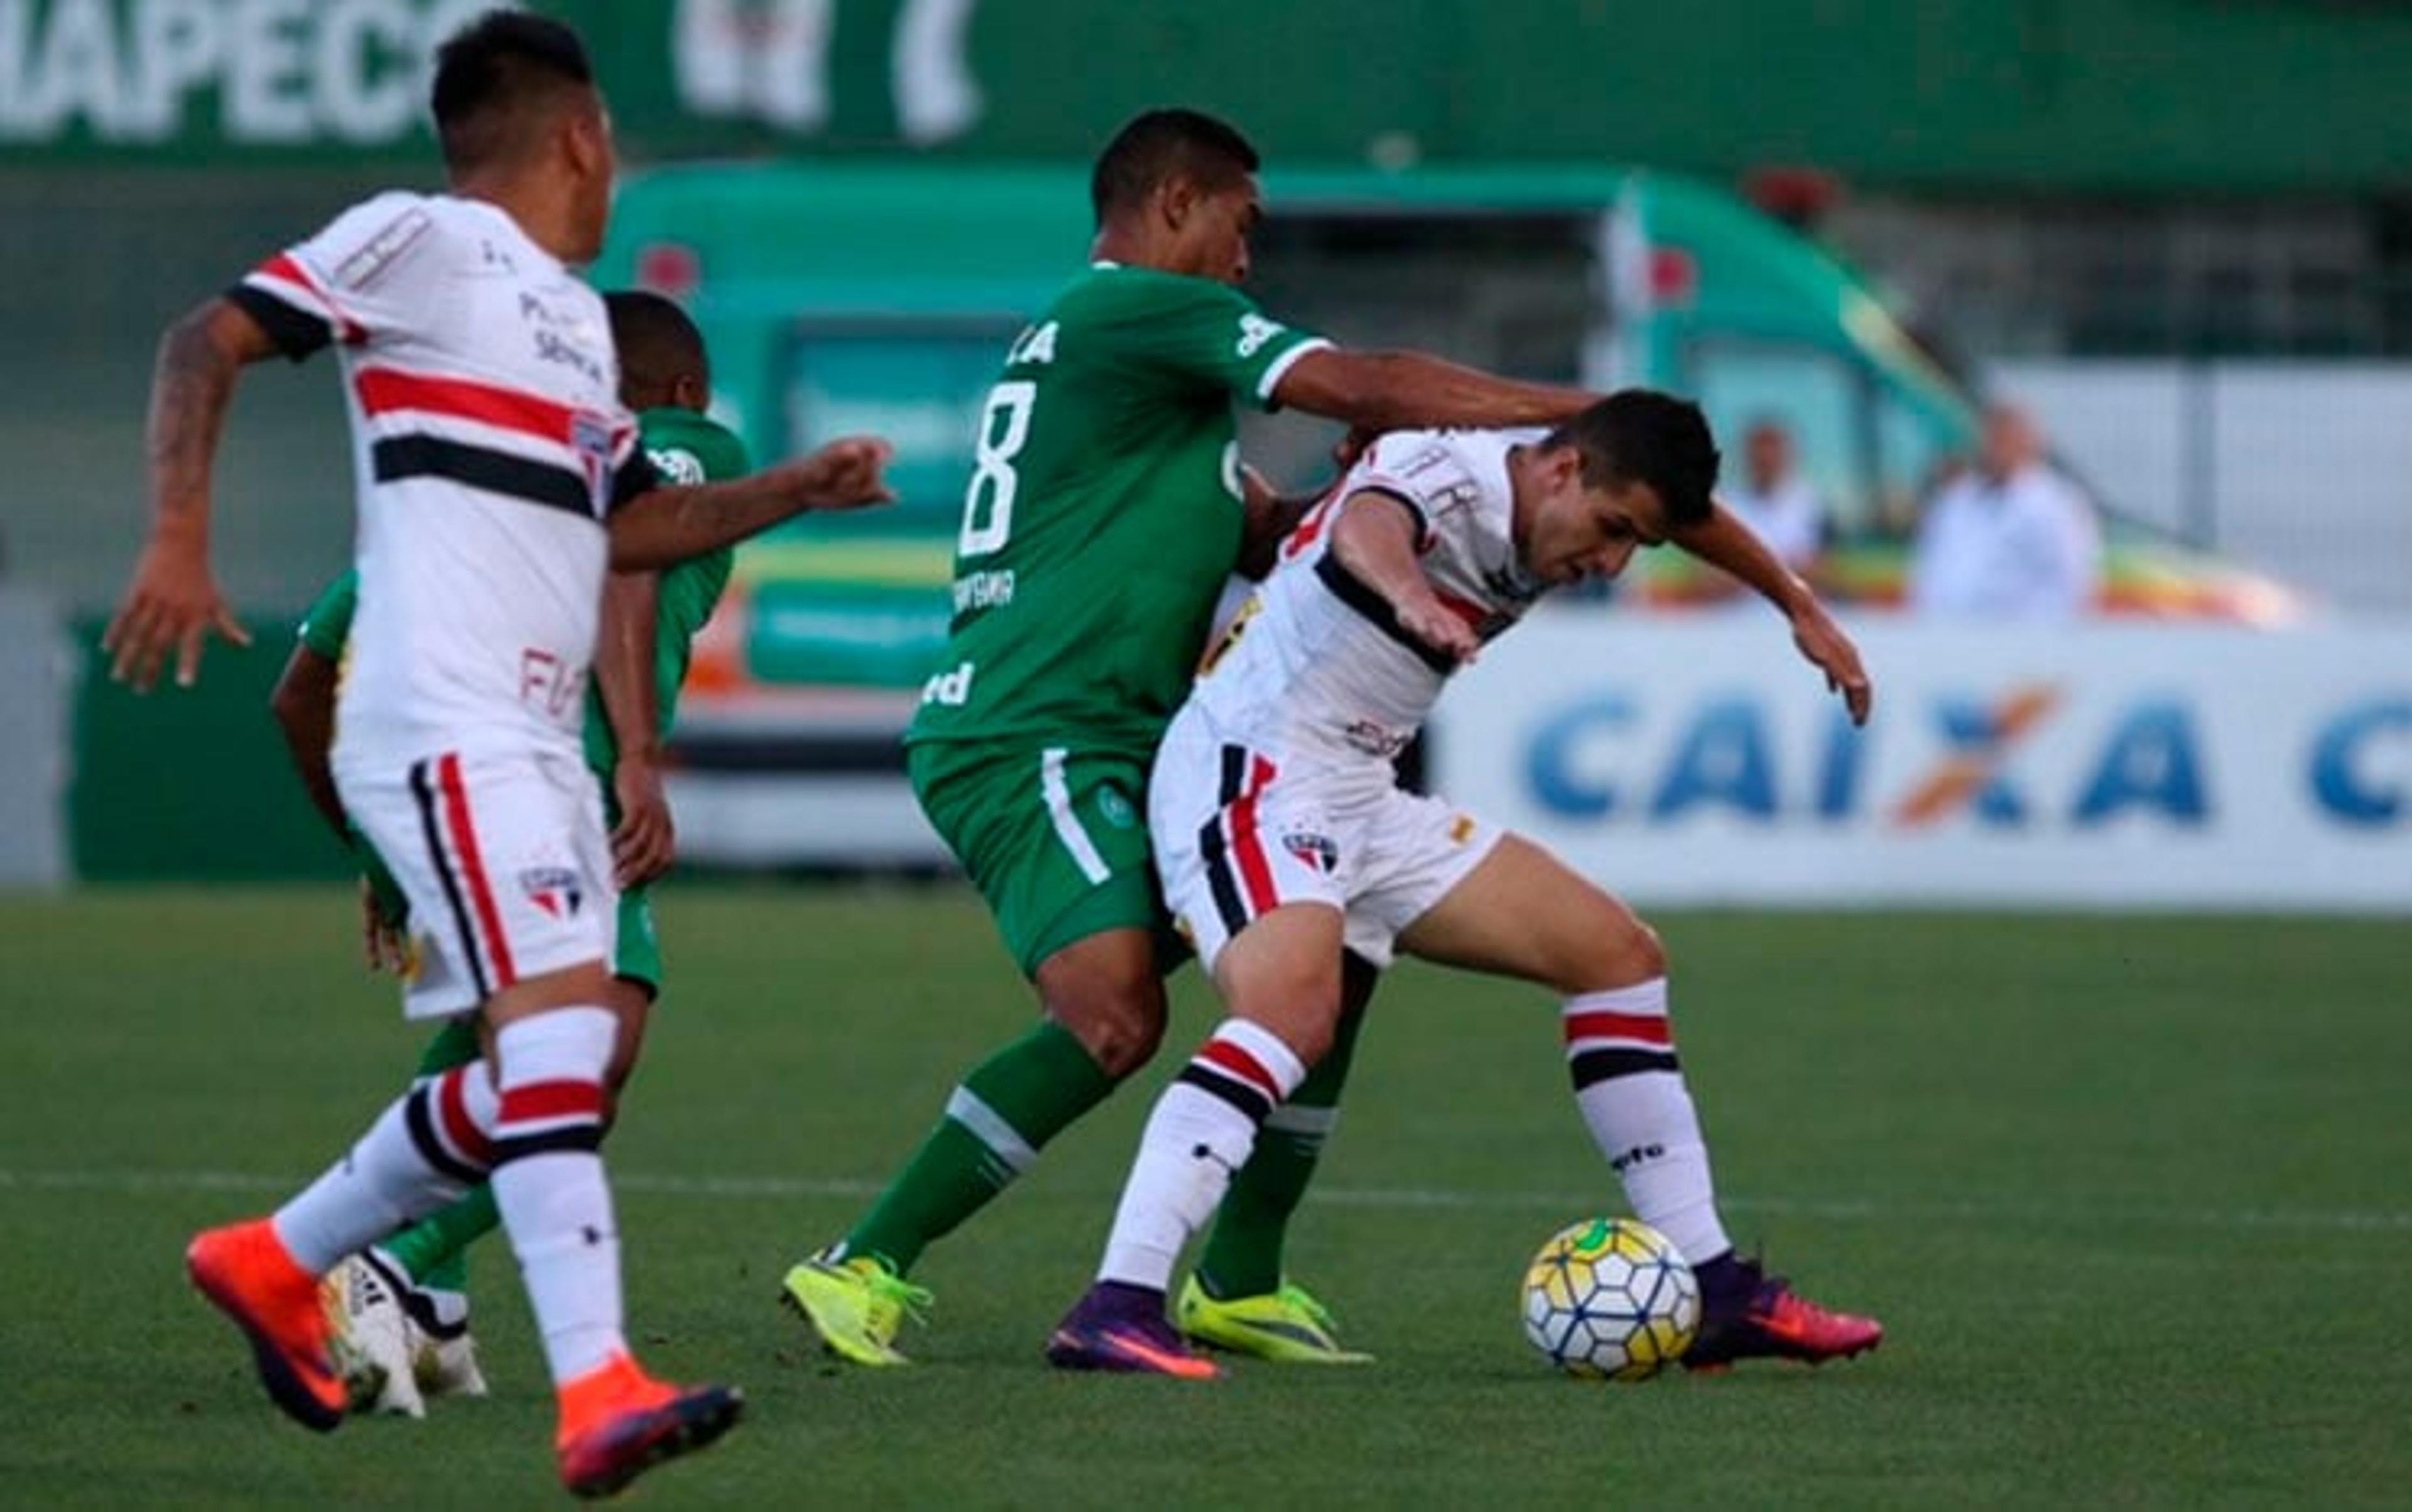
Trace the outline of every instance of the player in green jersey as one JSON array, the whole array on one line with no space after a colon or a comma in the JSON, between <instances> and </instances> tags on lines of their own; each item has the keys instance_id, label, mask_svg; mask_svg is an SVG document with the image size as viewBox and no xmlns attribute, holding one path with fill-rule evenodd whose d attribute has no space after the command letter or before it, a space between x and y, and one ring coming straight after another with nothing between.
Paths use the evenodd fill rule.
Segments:
<instances>
[{"instance_id":1,"label":"player in green jersey","mask_svg":"<svg viewBox=\"0 0 2412 1512\"><path fill-rule=\"evenodd\" d=\"M957 551L950 640L907 735L909 776L922 808L978 888L1043 1010L1039 1023L973 1067L950 1094L939 1123L844 1239L790 1270L784 1293L835 1353L861 1364L897 1364L896 1329L928 1295L904 1279L924 1250L1004 1190L1047 1144L1152 1056L1166 1026L1162 976L1183 953L1168 939L1145 835L1145 778L1160 731L1184 696L1221 588L1248 548L1269 550L1298 516L1240 464L1233 403L1293 408L1365 428L1550 424L1580 411L1595 395L1499 379L1416 353L1353 353L1265 316L1240 291L1260 208L1257 153L1230 125L1189 110L1154 110L1127 123L1095 164L1093 260L1018 337L982 409ZM1184 1325L1209 1341L1278 1358L1346 1360L1322 1309L1281 1275L1282 1237L1330 1127L1358 1016L1350 1014L1335 1049L1235 1182L1184 1301ZM1349 977L1360 1005L1373 976L1360 962Z\"/></svg>"},{"instance_id":2,"label":"player in green jersey","mask_svg":"<svg viewBox=\"0 0 2412 1512\"><path fill-rule=\"evenodd\" d=\"M610 1006L622 1023L607 1081L614 1094L625 1080L661 981L659 947L647 888L672 859L673 835L660 762L695 638L709 618L729 577L734 549L722 548L659 572L615 574L608 580L583 736L586 761L601 782L621 887ZM483 1395L485 1388L467 1326L464 1248L499 1225L490 1188L484 1185L346 1263L328 1282L341 1359L358 1404L420 1417L426 1393ZM665 483L692 484L743 477L751 469L742 440L707 417L711 374L699 332L677 305L654 294L628 291L605 297L622 370L622 400L638 415L641 443ZM352 844L363 868L364 942L371 966L412 976L404 904L380 859L350 831L328 768L336 695L356 600L356 574L346 570L313 604L272 703L315 806ZM419 1076L435 1076L480 1054L474 1024L458 1019L440 1031L421 1057Z\"/></svg>"}]
</instances>

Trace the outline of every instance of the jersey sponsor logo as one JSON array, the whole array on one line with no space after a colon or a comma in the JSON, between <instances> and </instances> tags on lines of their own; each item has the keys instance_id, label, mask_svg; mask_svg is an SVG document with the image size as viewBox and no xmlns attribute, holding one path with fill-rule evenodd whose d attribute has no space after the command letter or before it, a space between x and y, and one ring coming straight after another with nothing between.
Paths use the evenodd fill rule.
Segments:
<instances>
[{"instance_id":1,"label":"jersey sponsor logo","mask_svg":"<svg viewBox=\"0 0 2412 1512\"><path fill-rule=\"evenodd\" d=\"M971 573L955 580L953 587L953 607L956 614L1009 605L1013 600L1016 589L1016 577L1012 568Z\"/></svg>"},{"instance_id":2,"label":"jersey sponsor logo","mask_svg":"<svg viewBox=\"0 0 2412 1512\"><path fill-rule=\"evenodd\" d=\"M586 674L582 668L569 667L555 653L540 648L524 648L521 659L520 697L522 702L544 712L549 717L559 721L577 704L583 692Z\"/></svg>"},{"instance_id":3,"label":"jersey sponsor logo","mask_svg":"<svg viewBox=\"0 0 2412 1512\"><path fill-rule=\"evenodd\" d=\"M1342 728L1343 739L1354 749L1384 760L1395 758L1412 740L1412 732L1395 730L1373 721L1360 718L1352 720Z\"/></svg>"},{"instance_id":4,"label":"jersey sponsor logo","mask_svg":"<svg viewBox=\"0 0 2412 1512\"><path fill-rule=\"evenodd\" d=\"M597 387L609 390L617 388L603 358L597 355L597 348L609 351L608 340L600 340L595 323L580 309L558 310L532 291L523 289L519 296L519 313L529 328L538 360L573 369Z\"/></svg>"},{"instance_id":5,"label":"jersey sponsor logo","mask_svg":"<svg viewBox=\"0 0 2412 1512\"><path fill-rule=\"evenodd\" d=\"M434 222L424 210L414 208L385 227L338 266L334 275L337 286L349 289L363 289L384 273L403 254L431 229Z\"/></svg>"},{"instance_id":6,"label":"jersey sponsor logo","mask_svg":"<svg viewBox=\"0 0 2412 1512\"><path fill-rule=\"evenodd\" d=\"M1286 332L1287 327L1255 313L1239 316L1239 335L1235 347L1236 356L1243 360L1253 358L1269 343Z\"/></svg>"},{"instance_id":7,"label":"jersey sponsor logo","mask_svg":"<svg viewBox=\"0 0 2412 1512\"><path fill-rule=\"evenodd\" d=\"M576 917L583 902L582 877L575 871L566 867L540 866L522 870L518 874L518 882L523 893L533 904L552 917L565 919Z\"/></svg>"},{"instance_id":8,"label":"jersey sponsor logo","mask_svg":"<svg viewBox=\"0 0 2412 1512\"><path fill-rule=\"evenodd\" d=\"M976 671L976 665L967 659L951 670L933 675L924 684L920 699L922 705L934 704L949 707L963 707L968 702Z\"/></svg>"}]
</instances>

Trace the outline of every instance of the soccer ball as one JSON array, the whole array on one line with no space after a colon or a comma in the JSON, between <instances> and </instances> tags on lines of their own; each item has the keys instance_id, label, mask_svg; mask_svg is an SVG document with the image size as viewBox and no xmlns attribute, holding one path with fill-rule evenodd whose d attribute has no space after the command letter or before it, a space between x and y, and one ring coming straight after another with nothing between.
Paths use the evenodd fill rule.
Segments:
<instances>
[{"instance_id":1,"label":"soccer ball","mask_svg":"<svg viewBox=\"0 0 2412 1512\"><path fill-rule=\"evenodd\" d=\"M1695 1339L1700 1317L1700 1295L1692 1270L1664 1235L1632 1219L1598 1218L1577 1223L1553 1235L1537 1253L1523 1278L1522 1303L1525 1335L1552 1363L1576 1377L1643 1381L1682 1357Z\"/></svg>"}]
</instances>

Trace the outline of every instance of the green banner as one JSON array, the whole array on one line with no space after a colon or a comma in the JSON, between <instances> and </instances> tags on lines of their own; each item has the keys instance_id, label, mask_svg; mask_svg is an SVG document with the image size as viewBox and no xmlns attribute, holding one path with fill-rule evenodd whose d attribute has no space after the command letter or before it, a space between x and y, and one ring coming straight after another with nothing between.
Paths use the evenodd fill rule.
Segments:
<instances>
[{"instance_id":1,"label":"green banner","mask_svg":"<svg viewBox=\"0 0 2412 1512\"><path fill-rule=\"evenodd\" d=\"M1230 113L1283 163L1563 160L1637 162L1724 174L1764 164L1814 164L1870 183L2218 189L2396 188L2412 180L2412 138L2400 122L2401 81L2412 77L2412 7L2315 0L1860 0L1848 5L1749 0L1676 7L1534 0L1426 0L1409 7L1310 0L590 0L537 6L576 22L590 43L632 156L867 151L1078 161L1135 109L1179 100ZM0 164L429 162L422 107L431 46L491 0L0 0Z\"/></svg>"}]
</instances>

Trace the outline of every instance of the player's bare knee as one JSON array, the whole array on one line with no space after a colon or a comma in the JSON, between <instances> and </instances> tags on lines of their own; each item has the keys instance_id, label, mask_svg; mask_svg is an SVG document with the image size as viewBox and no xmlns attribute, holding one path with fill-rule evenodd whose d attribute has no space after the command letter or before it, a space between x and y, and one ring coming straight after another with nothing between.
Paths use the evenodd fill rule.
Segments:
<instances>
[{"instance_id":1,"label":"player's bare knee","mask_svg":"<svg viewBox=\"0 0 2412 1512\"><path fill-rule=\"evenodd\" d=\"M1666 975L1668 964L1664 947L1656 932L1620 903L1601 916L1573 942L1554 988L1568 994L1611 990L1639 984Z\"/></svg>"},{"instance_id":2,"label":"player's bare knee","mask_svg":"<svg viewBox=\"0 0 2412 1512\"><path fill-rule=\"evenodd\" d=\"M1153 981L1137 984L1090 976L1078 981L1059 983L1044 994L1047 1015L1077 1039L1106 1074L1118 1079L1131 1074L1151 1060L1161 1044L1165 1029L1165 1010L1160 991Z\"/></svg>"},{"instance_id":3,"label":"player's bare knee","mask_svg":"<svg viewBox=\"0 0 2412 1512\"><path fill-rule=\"evenodd\" d=\"M1218 976L1218 986L1232 1015L1258 1024L1282 1040L1305 1065L1315 1065L1331 1048L1343 1005L1342 978L1336 963L1318 961L1284 970L1232 972Z\"/></svg>"}]
</instances>

